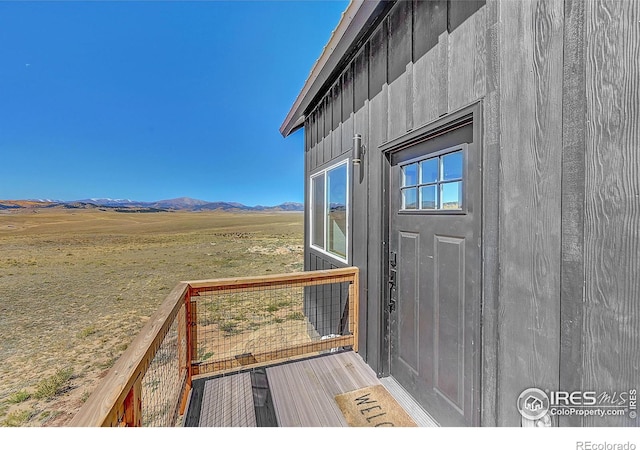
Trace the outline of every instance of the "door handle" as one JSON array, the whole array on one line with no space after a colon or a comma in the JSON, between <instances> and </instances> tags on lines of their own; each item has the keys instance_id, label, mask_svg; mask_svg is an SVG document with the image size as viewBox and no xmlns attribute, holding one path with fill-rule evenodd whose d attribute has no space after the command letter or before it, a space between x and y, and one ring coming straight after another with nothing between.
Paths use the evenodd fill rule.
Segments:
<instances>
[{"instance_id":1,"label":"door handle","mask_svg":"<svg viewBox=\"0 0 640 450\"><path fill-rule=\"evenodd\" d=\"M388 280L389 288L389 312L393 312L396 307L395 289L396 283L396 279L397 271L394 269L390 269L389 274L389 282Z\"/></svg>"}]
</instances>

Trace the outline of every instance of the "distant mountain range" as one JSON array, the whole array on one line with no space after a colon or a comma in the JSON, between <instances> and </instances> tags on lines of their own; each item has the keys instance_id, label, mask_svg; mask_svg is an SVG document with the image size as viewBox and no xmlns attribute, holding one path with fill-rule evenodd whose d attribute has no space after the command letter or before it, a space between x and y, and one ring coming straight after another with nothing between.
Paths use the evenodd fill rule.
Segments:
<instances>
[{"instance_id":1,"label":"distant mountain range","mask_svg":"<svg viewBox=\"0 0 640 450\"><path fill-rule=\"evenodd\" d=\"M304 207L302 203L288 202L274 206L256 206L252 207L234 202L211 202L185 197L151 202L143 202L126 199L92 198L73 201L38 200L0 200L0 210L31 208L86 209L96 209L113 210L119 212L150 212L173 211L271 211L303 211Z\"/></svg>"}]
</instances>

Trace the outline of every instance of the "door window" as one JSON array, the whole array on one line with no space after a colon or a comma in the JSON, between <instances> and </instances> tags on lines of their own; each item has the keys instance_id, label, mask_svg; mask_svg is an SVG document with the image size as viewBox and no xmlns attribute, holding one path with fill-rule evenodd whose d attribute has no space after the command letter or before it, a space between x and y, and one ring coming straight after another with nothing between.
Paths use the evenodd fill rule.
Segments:
<instances>
[{"instance_id":1,"label":"door window","mask_svg":"<svg viewBox=\"0 0 640 450\"><path fill-rule=\"evenodd\" d=\"M401 184L401 210L407 211L416 210L462 210L463 204L463 149L458 148L450 152L436 156L412 161L401 166L402 175Z\"/></svg>"}]
</instances>

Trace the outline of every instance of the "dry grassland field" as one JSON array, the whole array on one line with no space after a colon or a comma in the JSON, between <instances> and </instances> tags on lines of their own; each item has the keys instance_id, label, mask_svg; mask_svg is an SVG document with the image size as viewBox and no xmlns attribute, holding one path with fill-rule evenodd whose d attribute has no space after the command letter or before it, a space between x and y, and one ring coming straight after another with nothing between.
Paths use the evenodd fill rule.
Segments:
<instances>
[{"instance_id":1,"label":"dry grassland field","mask_svg":"<svg viewBox=\"0 0 640 450\"><path fill-rule=\"evenodd\" d=\"M192 212L126 213L96 210L57 210L34 209L0 213L0 426L65 426L174 286L180 281L302 271L303 266L303 213L248 213Z\"/></svg>"}]
</instances>

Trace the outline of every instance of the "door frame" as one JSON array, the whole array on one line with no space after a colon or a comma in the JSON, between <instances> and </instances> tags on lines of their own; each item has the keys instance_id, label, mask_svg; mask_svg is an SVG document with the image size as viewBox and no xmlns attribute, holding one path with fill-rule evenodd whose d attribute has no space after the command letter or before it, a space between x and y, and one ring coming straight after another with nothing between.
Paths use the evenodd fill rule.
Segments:
<instances>
[{"instance_id":1,"label":"door frame","mask_svg":"<svg viewBox=\"0 0 640 450\"><path fill-rule=\"evenodd\" d=\"M455 129L472 121L473 125L473 136L475 151L479 152L481 186L479 214L480 218L481 261L480 266L480 304L477 310L478 331L476 337L477 345L474 357L474 366L478 369L474 381L473 403L479 420L473 425L490 426L497 426L497 359L498 335L497 331L498 255L498 244L499 154L496 147L494 152L485 151L482 99L458 110L454 111L388 142L381 144L377 149L384 155L381 185L383 202L383 233L381 270L382 276L380 311L381 323L380 338L380 365L383 376L390 376L390 344L389 283L390 193L389 187L392 154Z\"/></svg>"}]
</instances>

